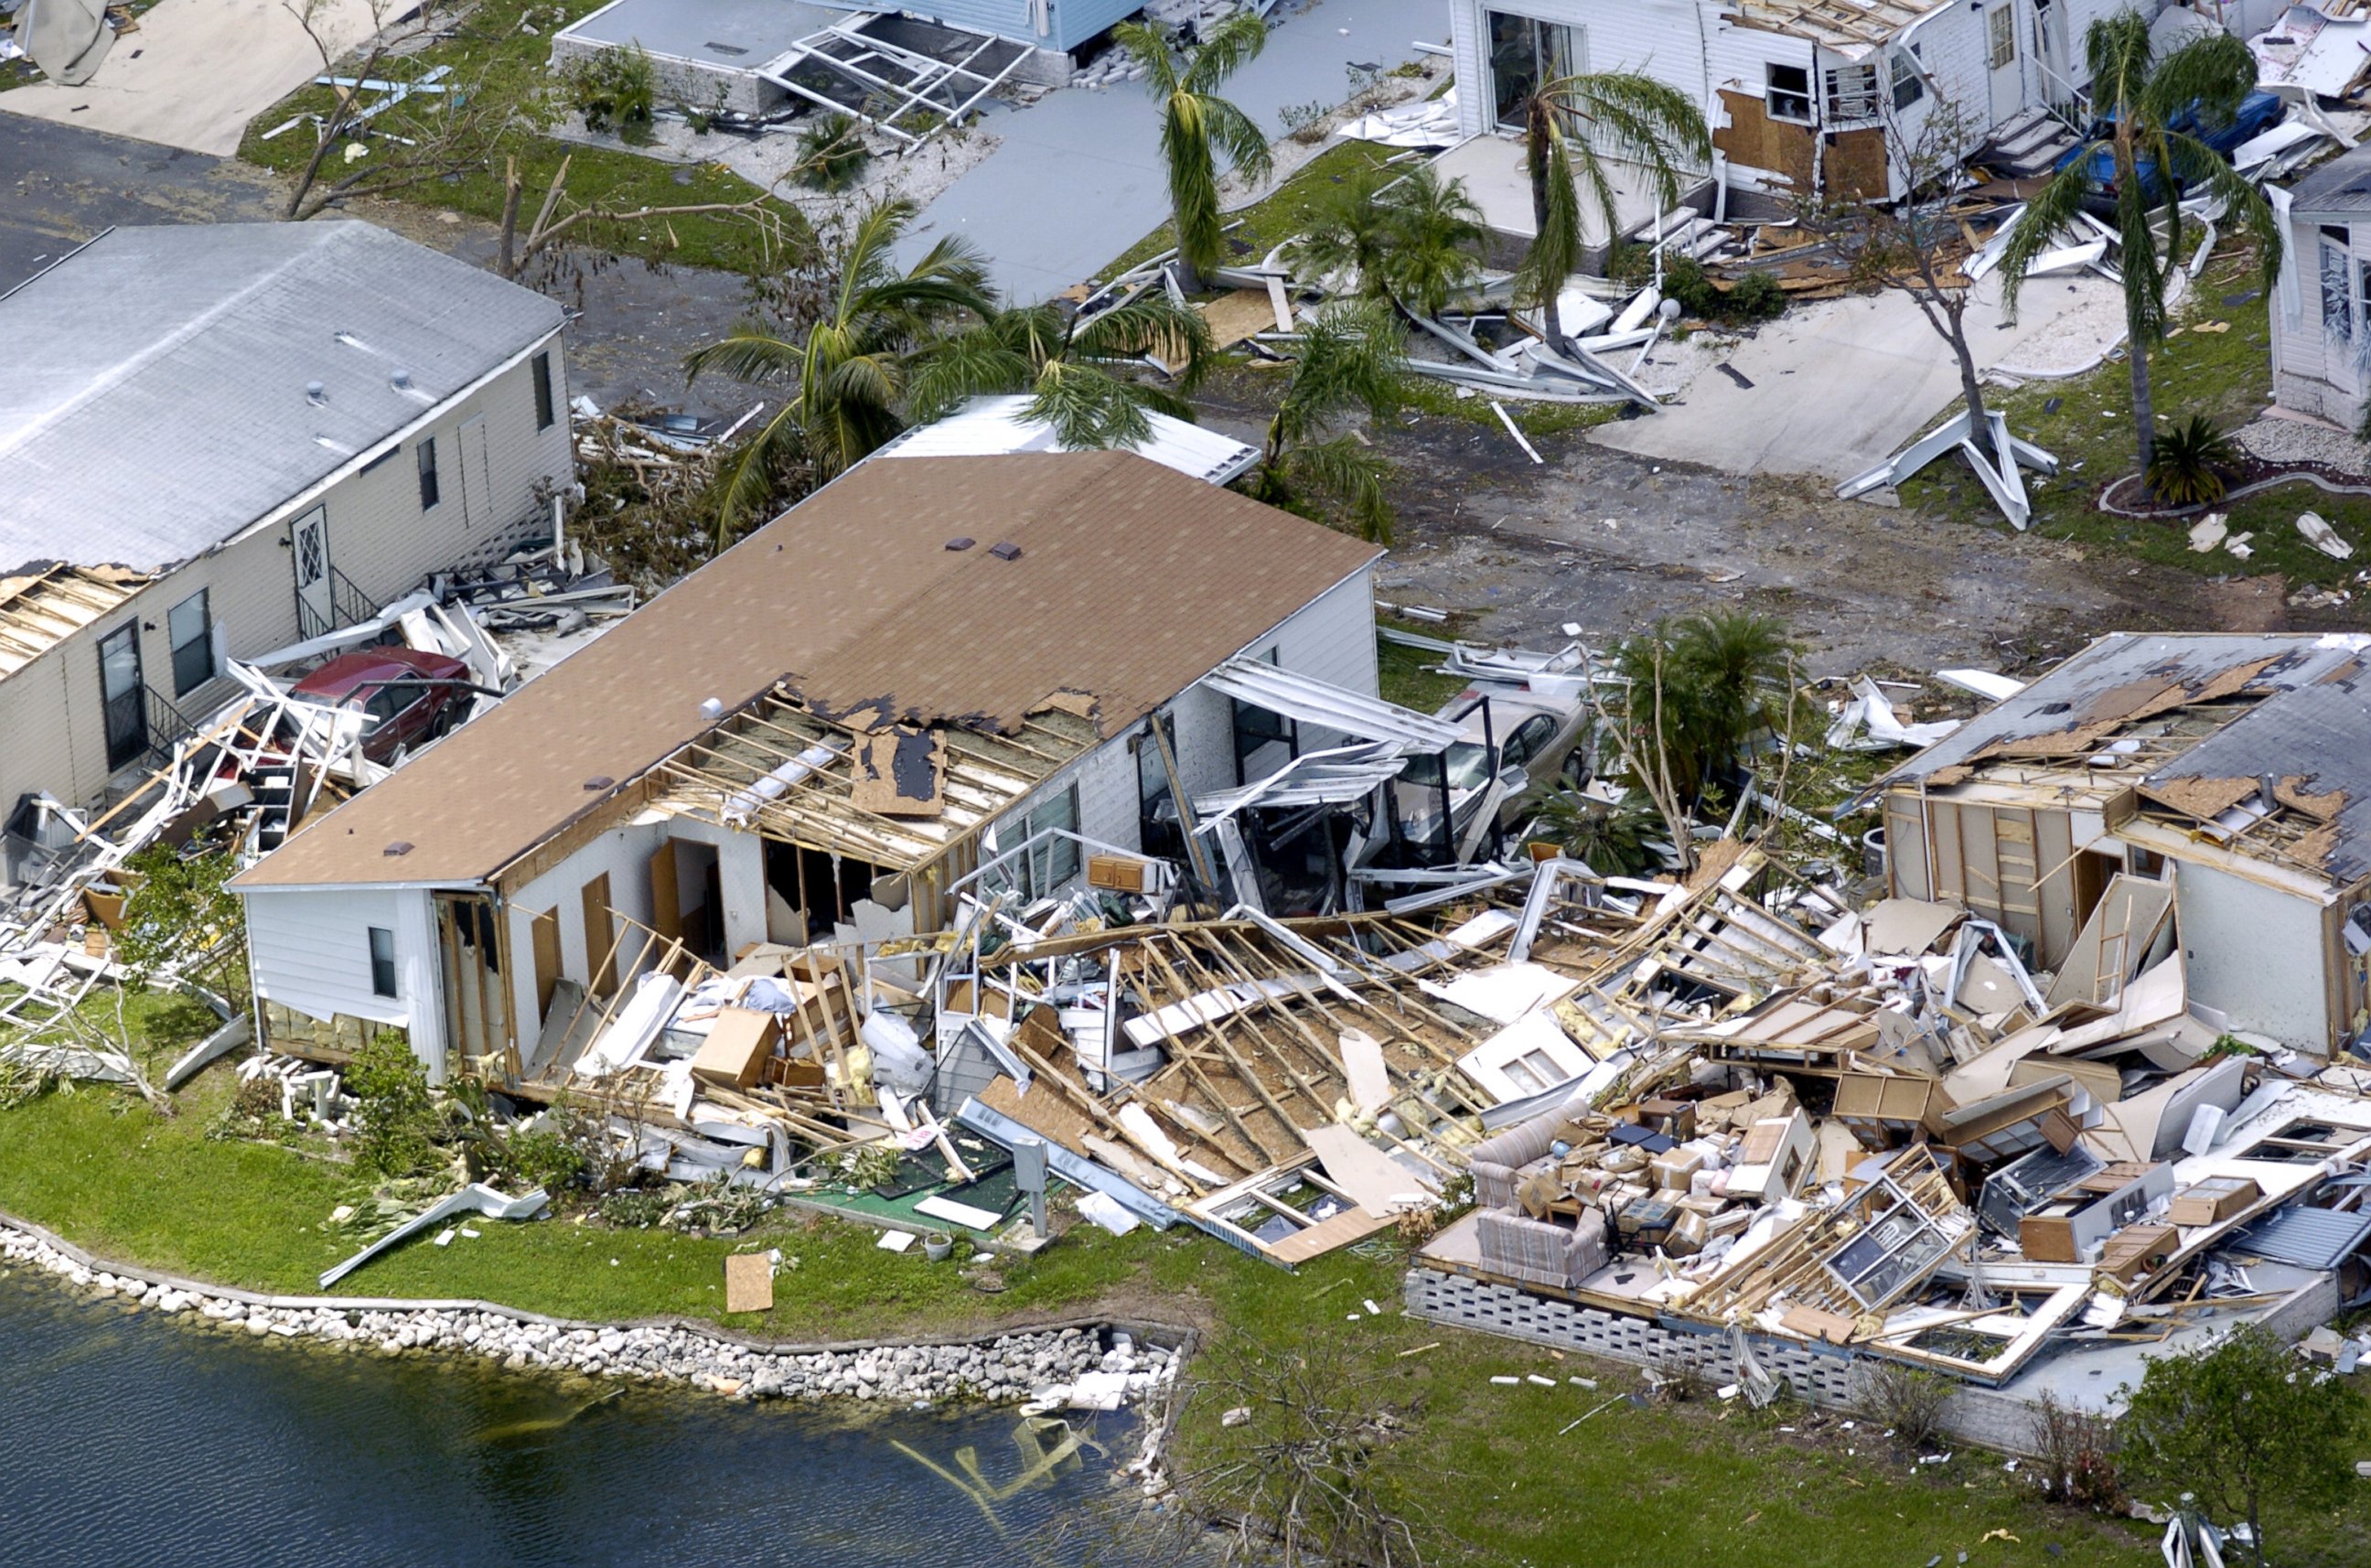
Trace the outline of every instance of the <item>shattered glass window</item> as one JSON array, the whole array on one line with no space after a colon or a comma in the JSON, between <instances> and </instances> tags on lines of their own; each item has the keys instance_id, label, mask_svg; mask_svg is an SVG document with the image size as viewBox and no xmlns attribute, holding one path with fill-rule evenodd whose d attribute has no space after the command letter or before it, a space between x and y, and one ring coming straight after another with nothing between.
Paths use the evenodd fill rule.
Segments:
<instances>
[{"instance_id":1,"label":"shattered glass window","mask_svg":"<svg viewBox=\"0 0 2371 1568\"><path fill-rule=\"evenodd\" d=\"M2321 316L2325 335L2336 343L2351 342L2354 334L2350 286L2352 268L2346 250L2325 239L2320 248Z\"/></svg>"}]
</instances>

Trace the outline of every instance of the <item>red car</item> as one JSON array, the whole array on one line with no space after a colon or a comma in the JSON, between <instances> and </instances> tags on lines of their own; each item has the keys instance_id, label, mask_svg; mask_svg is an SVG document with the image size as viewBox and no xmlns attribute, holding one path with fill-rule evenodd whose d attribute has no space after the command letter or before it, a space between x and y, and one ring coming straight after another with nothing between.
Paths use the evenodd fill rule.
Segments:
<instances>
[{"instance_id":1,"label":"red car","mask_svg":"<svg viewBox=\"0 0 2371 1568\"><path fill-rule=\"evenodd\" d=\"M387 645L340 655L307 675L294 687L292 695L329 706L360 706L364 712L363 753L373 761L387 763L399 749L418 746L444 733L461 716L469 699L469 668L464 661L440 654Z\"/></svg>"}]
</instances>

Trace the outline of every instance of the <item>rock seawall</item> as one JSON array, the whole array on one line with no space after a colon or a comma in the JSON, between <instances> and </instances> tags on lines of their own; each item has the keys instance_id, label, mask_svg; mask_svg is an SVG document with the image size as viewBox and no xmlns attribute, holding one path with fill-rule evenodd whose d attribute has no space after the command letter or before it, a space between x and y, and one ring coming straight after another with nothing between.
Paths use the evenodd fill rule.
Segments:
<instances>
[{"instance_id":1,"label":"rock seawall","mask_svg":"<svg viewBox=\"0 0 2371 1568\"><path fill-rule=\"evenodd\" d=\"M382 1354L447 1353L480 1357L513 1371L536 1370L686 1385L739 1399L850 1399L912 1403L959 1400L1065 1403L1081 1376L1100 1372L1121 1383L1131 1403L1175 1376L1180 1353L1115 1333L1108 1349L1099 1326L1071 1325L1012 1331L975 1341L953 1343L804 1347L739 1343L681 1322L601 1325L566 1322L479 1303L269 1297L115 1270L22 1223L0 1225L0 1262L38 1269L72 1285L198 1326L262 1338L297 1339L350 1351Z\"/></svg>"}]
</instances>

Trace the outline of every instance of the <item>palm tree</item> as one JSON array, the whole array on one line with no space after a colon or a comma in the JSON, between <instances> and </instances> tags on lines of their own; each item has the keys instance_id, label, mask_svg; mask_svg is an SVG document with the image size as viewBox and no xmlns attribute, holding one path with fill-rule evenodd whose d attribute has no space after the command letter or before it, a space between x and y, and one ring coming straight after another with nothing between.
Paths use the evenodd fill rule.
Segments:
<instances>
[{"instance_id":1,"label":"palm tree","mask_svg":"<svg viewBox=\"0 0 2371 1568\"><path fill-rule=\"evenodd\" d=\"M2147 352L2166 330L2167 258L2179 254L2182 238L2182 186L2201 187L2219 203L2226 220L2236 216L2255 240L2267 290L2277 274L2282 247L2279 226L2264 196L2200 138L2174 125L2192 113L2210 124L2226 124L2257 79L2257 64L2246 42L2220 32L2199 36L2159 59L2153 54L2148 22L2130 10L2092 22L2085 38L2095 119L2091 139L2030 202L2001 258L2004 304L2013 314L2025 271L2084 210L2092 168L2104 154L2113 171L2113 221L2119 232L2134 421L2140 470L2145 474L2154 460L2155 433ZM2160 253L2154 224L2162 215L2166 241Z\"/></svg>"},{"instance_id":2,"label":"palm tree","mask_svg":"<svg viewBox=\"0 0 2371 1568\"><path fill-rule=\"evenodd\" d=\"M1211 339L1206 317L1161 291L1149 291L1135 299L1084 319L1055 302L999 309L969 331L943 340L916 366L908 400L917 421L934 419L966 397L996 392L1028 392L1028 417L1049 423L1065 447L1137 447L1149 437L1151 411L1190 421L1196 416L1187 398L1207 368ZM1149 354L1179 365L1174 389L1116 374L1107 366L1138 362Z\"/></svg>"},{"instance_id":3,"label":"palm tree","mask_svg":"<svg viewBox=\"0 0 2371 1568\"><path fill-rule=\"evenodd\" d=\"M1292 243L1291 257L1305 277L1355 276L1360 296L1427 317L1434 316L1478 277L1485 234L1481 213L1459 180L1443 180L1429 164L1407 172L1376 164L1325 190L1310 212L1303 234Z\"/></svg>"},{"instance_id":4,"label":"palm tree","mask_svg":"<svg viewBox=\"0 0 2371 1568\"><path fill-rule=\"evenodd\" d=\"M1710 135L1699 108L1677 89L1647 76L1627 72L1570 75L1543 81L1525 103L1526 156L1536 233L1517 278L1518 297L1535 306L1549 349L1561 354L1570 352L1556 305L1565 281L1579 265L1582 245L1581 203L1584 192L1598 209L1610 244L1620 235L1616 180L1607 167L1608 159L1645 168L1650 179L1658 215L1678 205L1683 171L1675 155L1692 167L1710 158Z\"/></svg>"},{"instance_id":5,"label":"palm tree","mask_svg":"<svg viewBox=\"0 0 2371 1568\"><path fill-rule=\"evenodd\" d=\"M785 382L794 389L754 436L738 447L719 475L716 496L720 549L734 526L770 499L781 467L803 457L822 479L834 477L903 429L899 411L910 368L953 321L967 315L986 319L996 309L981 261L961 241L945 238L904 273L896 269L892 251L919 210L913 202L901 199L871 204L860 214L838 259L838 274L817 318L795 343L753 323L688 355L690 378L711 370L742 380Z\"/></svg>"},{"instance_id":6,"label":"palm tree","mask_svg":"<svg viewBox=\"0 0 2371 1568\"><path fill-rule=\"evenodd\" d=\"M1345 513L1360 537L1386 544L1391 539L1392 510L1384 490L1389 466L1371 447L1347 432L1326 436L1343 418L1361 410L1379 420L1398 405L1404 330L1386 308L1355 298L1327 304L1306 329L1278 409L1268 424L1261 463L1248 484L1254 498L1329 522L1331 509Z\"/></svg>"},{"instance_id":7,"label":"palm tree","mask_svg":"<svg viewBox=\"0 0 2371 1568\"><path fill-rule=\"evenodd\" d=\"M1782 621L1747 610L1721 610L1689 616L1673 624L1659 622L1648 633L1625 640L1616 650L1615 667L1630 684L1629 723L1649 754L1638 759L1664 779L1681 802L1691 805L1736 763L1753 733L1775 721L1766 693L1787 686L1794 647Z\"/></svg>"},{"instance_id":8,"label":"palm tree","mask_svg":"<svg viewBox=\"0 0 2371 1568\"><path fill-rule=\"evenodd\" d=\"M1217 267L1223 257L1218 191L1218 156L1223 152L1234 168L1255 182L1266 181L1272 168L1267 136L1246 112L1215 94L1229 76L1261 52L1267 36L1264 21L1243 11L1209 29L1197 47L1187 50L1174 35L1150 24L1125 22L1114 28L1112 36L1146 71L1147 87L1161 107L1160 149L1166 169L1181 261L1197 274Z\"/></svg>"}]
</instances>

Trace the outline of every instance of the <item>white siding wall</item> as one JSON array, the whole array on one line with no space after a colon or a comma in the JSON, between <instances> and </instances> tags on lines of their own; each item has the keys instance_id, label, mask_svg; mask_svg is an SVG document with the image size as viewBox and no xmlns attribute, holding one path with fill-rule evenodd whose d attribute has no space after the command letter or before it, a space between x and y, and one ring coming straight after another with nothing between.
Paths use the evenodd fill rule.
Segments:
<instances>
[{"instance_id":1,"label":"white siding wall","mask_svg":"<svg viewBox=\"0 0 2371 1568\"><path fill-rule=\"evenodd\" d=\"M414 1051L440 1078L444 1064L443 1016L431 895L423 889L264 889L244 891L255 995L323 1020L341 1014L410 1029ZM394 933L399 996L381 997L373 991L368 931L376 926Z\"/></svg>"},{"instance_id":2,"label":"white siding wall","mask_svg":"<svg viewBox=\"0 0 2371 1568\"><path fill-rule=\"evenodd\" d=\"M2226 872L2183 861L2176 866L2177 912L2191 1000L2226 1014L2231 1028L2264 1033L2294 1048L2328 1055L2332 1043L2326 1006L2321 902L2309 898L2284 893Z\"/></svg>"},{"instance_id":3,"label":"white siding wall","mask_svg":"<svg viewBox=\"0 0 2371 1568\"><path fill-rule=\"evenodd\" d=\"M573 472L561 343L555 338L543 351L552 354L555 422L538 431L530 358L441 413L428 432L436 439L443 495L437 508L421 509L415 439L368 472L349 474L318 499L326 510L330 563L376 604L420 587L431 573L467 560L497 558L548 526L533 497L538 481L566 482ZM229 657L249 657L299 640L290 538L292 520L307 504L149 584L110 615L66 638L0 685L0 817L24 794L41 790L75 806L95 799L108 780L97 647L101 637L128 622L140 622L144 679L169 701L174 695L168 616L171 608L203 588ZM485 420L491 510L476 523L464 517L460 425L479 414Z\"/></svg>"},{"instance_id":4,"label":"white siding wall","mask_svg":"<svg viewBox=\"0 0 2371 1568\"><path fill-rule=\"evenodd\" d=\"M2319 222L2297 220L2288 224L2282 263L2284 289L2293 289L2298 315L2291 321L2277 293L2271 308L2276 400L2283 408L2321 418L2353 430L2362 422L2364 373L2348 361L2348 348L2330 341L2325 331L2320 270L2323 238ZM2350 237L2348 252L2356 265L2371 260L2371 224L2346 225Z\"/></svg>"},{"instance_id":5,"label":"white siding wall","mask_svg":"<svg viewBox=\"0 0 2371 1568\"><path fill-rule=\"evenodd\" d=\"M652 917L648 861L667 830L665 825L626 826L605 832L507 898L506 910L513 962L514 1016L522 1020L536 1018L531 918L549 909L559 912L562 975L582 984L617 935L596 932L596 942L588 956L582 893L584 884L606 872L609 880L610 907L616 912L648 924ZM622 979L641 943L639 935L630 935L619 947L617 967Z\"/></svg>"}]
</instances>

